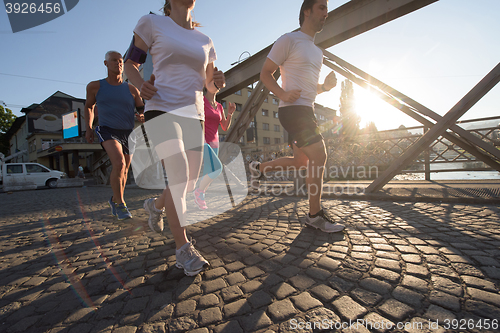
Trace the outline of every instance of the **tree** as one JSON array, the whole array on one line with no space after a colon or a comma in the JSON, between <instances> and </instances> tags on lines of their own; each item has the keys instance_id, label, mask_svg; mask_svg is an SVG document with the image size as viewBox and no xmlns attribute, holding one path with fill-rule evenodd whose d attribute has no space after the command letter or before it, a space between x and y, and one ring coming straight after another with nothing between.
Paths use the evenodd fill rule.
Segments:
<instances>
[{"instance_id":1,"label":"tree","mask_svg":"<svg viewBox=\"0 0 500 333\"><path fill-rule=\"evenodd\" d=\"M341 84L341 91L339 111L340 113L342 125L343 126L341 132L343 136L347 139L351 139L358 133L359 129L360 117L355 113L354 93L353 86L352 82L346 79Z\"/></svg>"},{"instance_id":2,"label":"tree","mask_svg":"<svg viewBox=\"0 0 500 333\"><path fill-rule=\"evenodd\" d=\"M14 122L17 117L16 117L11 110L0 105L0 151L6 156L9 152L9 143L7 138L5 134L10 128Z\"/></svg>"},{"instance_id":3,"label":"tree","mask_svg":"<svg viewBox=\"0 0 500 333\"><path fill-rule=\"evenodd\" d=\"M378 132L378 130L374 122L372 121L370 121L367 126L366 125L365 131L370 134L373 134Z\"/></svg>"},{"instance_id":4,"label":"tree","mask_svg":"<svg viewBox=\"0 0 500 333\"><path fill-rule=\"evenodd\" d=\"M14 122L17 117L15 116L11 110L0 105L0 133L6 133L10 128Z\"/></svg>"}]
</instances>

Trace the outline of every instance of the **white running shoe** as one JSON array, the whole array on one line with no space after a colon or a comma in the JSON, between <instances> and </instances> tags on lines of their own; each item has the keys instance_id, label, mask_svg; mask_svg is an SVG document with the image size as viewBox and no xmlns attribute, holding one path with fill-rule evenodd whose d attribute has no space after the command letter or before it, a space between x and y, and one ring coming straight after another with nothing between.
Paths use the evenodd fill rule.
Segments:
<instances>
[{"instance_id":1,"label":"white running shoe","mask_svg":"<svg viewBox=\"0 0 500 333\"><path fill-rule=\"evenodd\" d=\"M313 219L308 213L306 216L305 223L310 226L314 228L322 230L323 232L330 233L338 232L342 231L345 227L343 224L332 222L325 214L322 209Z\"/></svg>"},{"instance_id":2,"label":"white running shoe","mask_svg":"<svg viewBox=\"0 0 500 333\"><path fill-rule=\"evenodd\" d=\"M195 276L203 270L209 265L208 261L195 249L191 242L187 243L178 250L176 250L176 267L184 269L184 273L188 276Z\"/></svg>"},{"instance_id":3,"label":"white running shoe","mask_svg":"<svg viewBox=\"0 0 500 333\"><path fill-rule=\"evenodd\" d=\"M151 199L146 199L143 206L146 211L149 215L148 222L148 224L151 230L155 232L160 233L163 231L164 227L163 218L162 216L165 209L159 210L155 207L155 202L156 198L149 198Z\"/></svg>"}]
</instances>

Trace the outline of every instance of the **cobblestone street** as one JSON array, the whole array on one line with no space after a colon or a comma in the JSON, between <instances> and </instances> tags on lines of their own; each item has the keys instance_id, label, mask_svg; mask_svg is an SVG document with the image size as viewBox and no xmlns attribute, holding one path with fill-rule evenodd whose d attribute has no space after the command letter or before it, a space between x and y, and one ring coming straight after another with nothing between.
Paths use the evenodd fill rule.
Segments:
<instances>
[{"instance_id":1,"label":"cobblestone street","mask_svg":"<svg viewBox=\"0 0 500 333\"><path fill-rule=\"evenodd\" d=\"M196 247L212 265L209 269L194 277L187 277L175 265L175 245L168 231L161 235L149 231L146 213L142 207L144 199L160 193L131 187L126 189L125 198L134 219L119 221L111 216L107 202L112 190L104 186L0 193L0 331L5 332L189 332L204 333L341 331L345 332L500 332L500 210L498 206L416 202L366 201L326 199L323 206L331 216L342 220L347 227L344 233L328 234L303 226L303 218L308 210L306 198L249 195L239 206L225 213L188 227L188 232L196 241Z\"/></svg>"}]
</instances>

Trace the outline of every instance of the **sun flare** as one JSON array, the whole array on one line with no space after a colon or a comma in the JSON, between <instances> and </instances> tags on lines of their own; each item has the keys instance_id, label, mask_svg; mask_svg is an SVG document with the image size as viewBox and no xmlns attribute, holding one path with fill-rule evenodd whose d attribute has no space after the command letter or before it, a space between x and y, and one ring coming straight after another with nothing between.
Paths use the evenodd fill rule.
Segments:
<instances>
[{"instance_id":1,"label":"sun flare","mask_svg":"<svg viewBox=\"0 0 500 333\"><path fill-rule=\"evenodd\" d=\"M374 122L378 130L397 129L407 118L407 116L380 98L375 93L360 87L356 86L354 88L354 93L355 109L357 113L361 118L360 128L367 126L370 122Z\"/></svg>"}]
</instances>

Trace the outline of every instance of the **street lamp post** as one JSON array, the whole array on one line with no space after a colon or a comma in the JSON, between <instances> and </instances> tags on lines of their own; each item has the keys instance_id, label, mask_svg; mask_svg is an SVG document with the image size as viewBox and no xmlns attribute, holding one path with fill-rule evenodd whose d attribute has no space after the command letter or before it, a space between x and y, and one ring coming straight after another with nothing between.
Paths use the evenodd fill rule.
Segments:
<instances>
[{"instance_id":1,"label":"street lamp post","mask_svg":"<svg viewBox=\"0 0 500 333\"><path fill-rule=\"evenodd\" d=\"M235 66L233 65L238 64L242 61L241 59L242 55L246 53L248 54L248 57L242 60L245 60L249 58L250 56L251 58L251 54L247 51L243 51L240 55L238 61L231 63L231 66Z\"/></svg>"},{"instance_id":2,"label":"street lamp post","mask_svg":"<svg viewBox=\"0 0 500 333\"><path fill-rule=\"evenodd\" d=\"M240 55L238 59L238 61L231 63L231 66L233 66L247 59L252 56L251 55L250 52L246 51L243 51ZM258 147L257 128L257 119L255 115L254 118L254 136L256 147ZM248 54L248 57L242 60L241 58L244 54ZM253 88L253 82L252 84L252 90Z\"/></svg>"}]
</instances>

